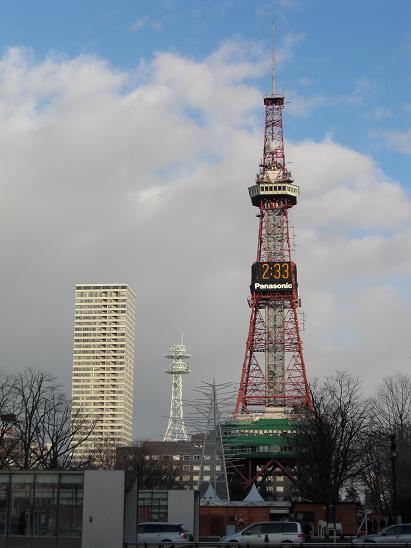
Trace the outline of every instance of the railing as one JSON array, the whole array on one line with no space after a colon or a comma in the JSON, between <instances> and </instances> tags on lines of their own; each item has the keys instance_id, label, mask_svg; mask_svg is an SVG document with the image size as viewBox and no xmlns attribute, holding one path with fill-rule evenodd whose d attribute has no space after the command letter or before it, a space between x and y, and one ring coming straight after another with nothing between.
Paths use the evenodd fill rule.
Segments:
<instances>
[{"instance_id":1,"label":"railing","mask_svg":"<svg viewBox=\"0 0 411 548\"><path fill-rule=\"evenodd\" d=\"M263 546L269 548L288 548L292 543L302 548L331 548L338 544L339 548L357 547L371 547L376 548L377 543L378 547L403 548L411 548L411 542L381 543L359 541L358 537L353 537L347 540L347 538L342 540L337 537L336 542L328 540L312 542L296 543L287 542L281 543L262 542L258 544L240 543L236 542L221 542L217 541L197 542L182 542L152 543L132 541L124 543L124 548L233 548L233 545L239 545L243 548L260 548Z\"/></svg>"}]
</instances>

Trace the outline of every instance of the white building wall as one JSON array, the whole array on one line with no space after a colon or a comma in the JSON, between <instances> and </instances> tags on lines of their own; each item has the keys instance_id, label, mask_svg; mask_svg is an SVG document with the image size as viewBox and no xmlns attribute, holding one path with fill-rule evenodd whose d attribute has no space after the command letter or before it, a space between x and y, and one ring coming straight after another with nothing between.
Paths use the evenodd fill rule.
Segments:
<instances>
[{"instance_id":1,"label":"white building wall","mask_svg":"<svg viewBox=\"0 0 411 548\"><path fill-rule=\"evenodd\" d=\"M84 471L84 491L82 548L123 548L125 541L135 540L136 522L136 484L126 494L125 489L126 472L122 471Z\"/></svg>"}]
</instances>

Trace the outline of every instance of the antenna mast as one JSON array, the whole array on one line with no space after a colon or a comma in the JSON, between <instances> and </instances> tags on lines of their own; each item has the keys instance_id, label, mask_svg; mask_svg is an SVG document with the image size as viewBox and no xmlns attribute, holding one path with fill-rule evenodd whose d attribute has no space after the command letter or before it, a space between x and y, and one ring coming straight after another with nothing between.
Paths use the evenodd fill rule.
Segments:
<instances>
[{"instance_id":1,"label":"antenna mast","mask_svg":"<svg viewBox=\"0 0 411 548\"><path fill-rule=\"evenodd\" d=\"M274 97L275 93L275 43L275 27L273 22L272 25L272 94Z\"/></svg>"}]
</instances>

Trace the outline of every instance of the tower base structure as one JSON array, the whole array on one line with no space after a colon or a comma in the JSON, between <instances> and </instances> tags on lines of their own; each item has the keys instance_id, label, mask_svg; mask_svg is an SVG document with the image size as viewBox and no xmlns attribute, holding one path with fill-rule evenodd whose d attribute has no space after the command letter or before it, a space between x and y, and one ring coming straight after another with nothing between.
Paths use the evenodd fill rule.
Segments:
<instances>
[{"instance_id":1,"label":"tower base structure","mask_svg":"<svg viewBox=\"0 0 411 548\"><path fill-rule=\"evenodd\" d=\"M281 407L267 408L264 412L238 416L225 422L222 427L224 448L228 479L232 496L236 498L241 495L241 490L247 492L254 483L266 500L285 500L291 497L297 490L295 477L296 459L295 445L296 425L295 418L289 408ZM235 493L236 489L240 494Z\"/></svg>"}]
</instances>

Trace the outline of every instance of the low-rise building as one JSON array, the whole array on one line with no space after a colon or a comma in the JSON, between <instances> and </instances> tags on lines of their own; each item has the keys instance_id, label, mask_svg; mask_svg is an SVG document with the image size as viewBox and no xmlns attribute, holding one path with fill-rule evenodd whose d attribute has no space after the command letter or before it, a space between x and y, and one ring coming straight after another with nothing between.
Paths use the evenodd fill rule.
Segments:
<instances>
[{"instance_id":1,"label":"low-rise building","mask_svg":"<svg viewBox=\"0 0 411 548\"><path fill-rule=\"evenodd\" d=\"M137 501L137 487L134 475L121 471L92 471L79 472L39 471L0 471L0 548L96 548L123 548L125 541L135 541Z\"/></svg>"}]
</instances>

